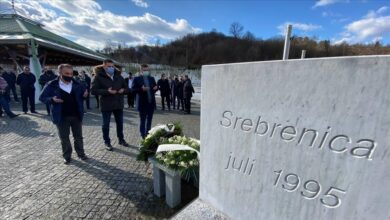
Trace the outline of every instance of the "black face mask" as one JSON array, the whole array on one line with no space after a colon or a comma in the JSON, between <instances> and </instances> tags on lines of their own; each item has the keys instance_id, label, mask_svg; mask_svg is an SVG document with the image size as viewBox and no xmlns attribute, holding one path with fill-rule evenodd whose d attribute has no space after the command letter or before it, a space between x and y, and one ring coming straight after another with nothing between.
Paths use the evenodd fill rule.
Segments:
<instances>
[{"instance_id":1,"label":"black face mask","mask_svg":"<svg viewBox=\"0 0 390 220\"><path fill-rule=\"evenodd\" d=\"M62 76L62 79L66 82L70 82L71 81L73 77L66 76Z\"/></svg>"}]
</instances>

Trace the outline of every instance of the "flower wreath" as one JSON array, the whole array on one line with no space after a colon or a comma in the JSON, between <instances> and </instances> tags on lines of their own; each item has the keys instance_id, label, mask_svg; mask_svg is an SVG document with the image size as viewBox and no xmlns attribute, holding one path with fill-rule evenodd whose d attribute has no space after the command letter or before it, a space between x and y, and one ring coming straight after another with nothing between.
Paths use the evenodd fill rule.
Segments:
<instances>
[{"instance_id":1,"label":"flower wreath","mask_svg":"<svg viewBox=\"0 0 390 220\"><path fill-rule=\"evenodd\" d=\"M169 138L176 135L182 135L182 127L179 123L175 123L173 124L157 125L151 129L145 139L141 141L141 146L139 150L139 154L137 156L137 160L146 161L147 161L148 157L153 156L154 156L158 147L162 140L162 138Z\"/></svg>"}]
</instances>

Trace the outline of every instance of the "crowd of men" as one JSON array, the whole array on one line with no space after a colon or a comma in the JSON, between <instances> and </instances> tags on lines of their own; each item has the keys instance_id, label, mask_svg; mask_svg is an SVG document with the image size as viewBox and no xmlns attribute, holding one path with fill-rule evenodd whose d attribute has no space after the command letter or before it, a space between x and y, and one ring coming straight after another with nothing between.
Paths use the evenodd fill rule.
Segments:
<instances>
[{"instance_id":1,"label":"crowd of men","mask_svg":"<svg viewBox=\"0 0 390 220\"><path fill-rule=\"evenodd\" d=\"M156 106L155 93L160 90L162 110L165 110L165 103L169 111L173 109L180 110L187 114L191 114L191 100L194 89L188 76L180 77L176 75L168 78L163 73L157 82L151 74L147 64L142 64L138 76L134 77L131 72L125 80L111 59L103 60L103 65L96 66L91 77L84 71L78 72L70 64L62 64L58 66L58 76L50 69L45 68L38 81L42 89L39 99L46 105L47 114L51 116L52 122L56 125L61 143L64 161L65 165L71 162L72 147L70 139L70 131L72 131L74 142L74 148L79 158L83 160L88 159L84 151L82 132L82 124L83 116L86 111L84 107L84 101L86 105L86 109L90 109L90 94L94 95L97 101L97 106L100 110L102 115L102 135L106 150L110 151L114 150L109 134L111 115L114 115L118 144L127 147L131 146L124 140L123 127L123 113L125 96L127 96L128 108L134 108L138 110L140 119L139 130L141 137L145 138L151 128L153 116ZM26 115L29 109L31 113L37 113L35 109L35 75L31 73L29 67L25 66L22 73L17 75L11 72L7 72L0 67L0 117L4 112L11 118L19 116L12 112L9 105L12 92L15 102L20 102L16 90L16 85L20 86L20 91L22 103L22 110Z\"/></svg>"}]
</instances>

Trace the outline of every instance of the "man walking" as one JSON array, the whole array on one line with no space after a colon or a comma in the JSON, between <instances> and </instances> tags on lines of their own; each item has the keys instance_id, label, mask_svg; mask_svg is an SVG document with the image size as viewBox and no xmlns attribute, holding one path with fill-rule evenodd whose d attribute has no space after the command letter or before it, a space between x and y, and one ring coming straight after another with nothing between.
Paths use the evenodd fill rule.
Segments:
<instances>
[{"instance_id":1,"label":"man walking","mask_svg":"<svg viewBox=\"0 0 390 220\"><path fill-rule=\"evenodd\" d=\"M16 90L16 76L14 72L8 71L9 72L5 71L1 66L0 68L0 72L4 73L3 74L2 76L6 82L7 82L8 86L5 96L6 99L9 103L11 100L11 96L10 98L11 92L12 92L15 102L19 102L18 96Z\"/></svg>"},{"instance_id":2,"label":"man walking","mask_svg":"<svg viewBox=\"0 0 390 220\"><path fill-rule=\"evenodd\" d=\"M128 85L128 91L127 98L128 108L134 108L134 94L132 90L131 91L132 84L134 79L131 72L129 72L128 77L126 79L126 85Z\"/></svg>"},{"instance_id":3,"label":"man walking","mask_svg":"<svg viewBox=\"0 0 390 220\"><path fill-rule=\"evenodd\" d=\"M135 77L132 86L132 91L136 94L137 106L137 110L139 111L140 119L140 133L143 140L147 135L151 127L153 115L156 105L155 94L158 89L157 85L155 81L154 77L150 76L149 68L147 64L142 64L141 69L140 76Z\"/></svg>"},{"instance_id":4,"label":"man walking","mask_svg":"<svg viewBox=\"0 0 390 220\"><path fill-rule=\"evenodd\" d=\"M3 74L5 73L0 71L0 117L4 116L3 115L3 108L5 112L10 118L14 118L18 116L18 115L13 113L10 109L9 102L6 97L7 89L8 85L6 81L2 76L5 75Z\"/></svg>"},{"instance_id":5,"label":"man walking","mask_svg":"<svg viewBox=\"0 0 390 220\"><path fill-rule=\"evenodd\" d=\"M42 90L46 84L51 81L57 78L53 71L49 69L45 68L42 75L40 77L38 81L41 87ZM46 107L47 113L50 117L50 104L48 103L46 103Z\"/></svg>"},{"instance_id":6,"label":"man walking","mask_svg":"<svg viewBox=\"0 0 390 220\"><path fill-rule=\"evenodd\" d=\"M105 144L106 150L111 151L113 150L110 139L109 134L109 129L111 114L113 114L115 119L116 125L117 136L119 141L119 145L129 147L129 144L124 140L123 127L123 118L124 98L124 94L127 93L127 86L119 70L115 68L112 60L108 59L103 61L103 65L96 66L94 69L96 75L94 80L92 84L92 93L100 96L100 108L102 113L103 121L102 129L104 142Z\"/></svg>"},{"instance_id":7,"label":"man walking","mask_svg":"<svg viewBox=\"0 0 390 220\"><path fill-rule=\"evenodd\" d=\"M162 106L162 110L165 110L165 100L167 103L168 108L169 112L171 110L170 105L170 88L168 79L165 78L165 74L162 74L160 79L158 80L157 84L160 91L161 100Z\"/></svg>"},{"instance_id":8,"label":"man walking","mask_svg":"<svg viewBox=\"0 0 390 220\"><path fill-rule=\"evenodd\" d=\"M52 121L57 127L61 143L64 161L64 164L68 164L71 162L72 146L69 137L71 129L74 139L74 147L79 158L82 160L88 159L84 151L82 132L83 108L83 97L86 97L87 93L86 88L73 79L73 69L71 65L67 64L62 64L58 66L59 78L49 82L44 88L39 98L43 103L48 104L52 107Z\"/></svg>"},{"instance_id":9,"label":"man walking","mask_svg":"<svg viewBox=\"0 0 390 220\"><path fill-rule=\"evenodd\" d=\"M185 112L186 114L190 114L191 112L191 102L192 94L195 92L190 79L189 79L188 75L185 75L183 91L184 100L185 104Z\"/></svg>"},{"instance_id":10,"label":"man walking","mask_svg":"<svg viewBox=\"0 0 390 220\"><path fill-rule=\"evenodd\" d=\"M22 105L22 109L25 114L27 114L28 109L27 107L27 103L28 101L30 105L30 109L31 113L37 113L35 110L35 88L34 84L36 81L36 77L30 72L30 68L26 65L23 72L18 75L16 83L20 86L21 91Z\"/></svg>"}]
</instances>

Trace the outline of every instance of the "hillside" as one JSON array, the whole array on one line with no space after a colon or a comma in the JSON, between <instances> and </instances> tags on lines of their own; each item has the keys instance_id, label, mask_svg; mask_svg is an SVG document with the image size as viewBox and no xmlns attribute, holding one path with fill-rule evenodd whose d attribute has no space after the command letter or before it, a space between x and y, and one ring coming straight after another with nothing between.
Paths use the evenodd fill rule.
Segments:
<instances>
[{"instance_id":1,"label":"hillside","mask_svg":"<svg viewBox=\"0 0 390 220\"><path fill-rule=\"evenodd\" d=\"M116 48L106 48L102 51L110 54L113 58L122 62L148 63L169 65L174 66L181 66L191 68L199 68L202 64L211 64L254 61L273 60L282 59L284 40L282 37L267 39L268 40L257 39L252 35L245 35L239 38L229 36L216 32L208 32L210 33L191 34L162 46L141 46L126 48L120 46ZM289 59L296 59L301 57L301 51L306 50L306 58L357 55L390 54L390 45L384 46L379 43L367 44L357 44L351 45L345 44L333 45L327 40L321 41L311 38L294 36L291 44L290 55Z\"/></svg>"}]
</instances>

